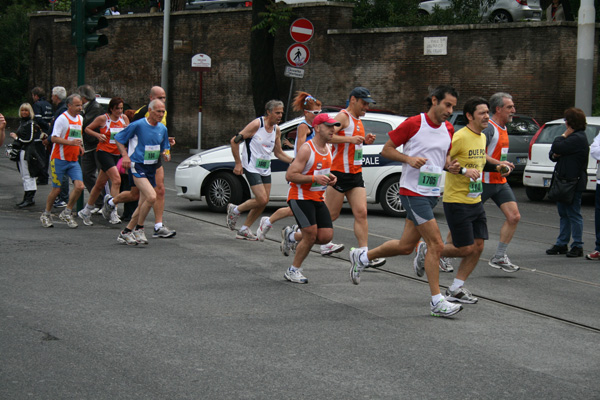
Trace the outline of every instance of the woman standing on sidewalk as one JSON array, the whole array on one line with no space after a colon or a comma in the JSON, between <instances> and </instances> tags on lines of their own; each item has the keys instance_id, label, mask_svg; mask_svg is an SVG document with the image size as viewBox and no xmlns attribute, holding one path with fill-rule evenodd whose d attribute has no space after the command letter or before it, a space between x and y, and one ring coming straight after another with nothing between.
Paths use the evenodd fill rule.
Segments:
<instances>
[{"instance_id":1,"label":"woman standing on sidewalk","mask_svg":"<svg viewBox=\"0 0 600 400\"><path fill-rule=\"evenodd\" d=\"M32 206L35 204L34 198L37 190L36 179L30 175L27 155L27 151L29 147L34 145L34 140L39 139L41 131L39 127L34 121L34 113L32 107L29 103L24 103L19 107L19 112L21 119L20 124L16 132L11 132L10 135L15 140L13 143L13 148L20 148L17 164L19 170L23 181L24 195L22 202L17 204L17 207L22 208Z\"/></svg>"}]
</instances>

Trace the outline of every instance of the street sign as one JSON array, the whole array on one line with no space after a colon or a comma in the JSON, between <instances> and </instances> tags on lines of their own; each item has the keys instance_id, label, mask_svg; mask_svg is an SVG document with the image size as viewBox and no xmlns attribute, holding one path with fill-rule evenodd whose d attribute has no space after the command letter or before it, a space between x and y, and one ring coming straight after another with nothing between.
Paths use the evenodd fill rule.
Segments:
<instances>
[{"instance_id":1,"label":"street sign","mask_svg":"<svg viewBox=\"0 0 600 400\"><path fill-rule=\"evenodd\" d=\"M288 66L285 66L284 76L292 78L303 78L304 76L304 70L300 68L296 68Z\"/></svg>"},{"instance_id":2,"label":"street sign","mask_svg":"<svg viewBox=\"0 0 600 400\"><path fill-rule=\"evenodd\" d=\"M192 70L197 71L203 71L207 70L211 68L211 59L208 55L204 54L196 54L196 55L192 57Z\"/></svg>"},{"instance_id":3,"label":"street sign","mask_svg":"<svg viewBox=\"0 0 600 400\"><path fill-rule=\"evenodd\" d=\"M301 67L305 65L308 61L310 56L309 49L304 45L299 43L295 43L289 47L286 53L286 57L289 64L294 67Z\"/></svg>"},{"instance_id":4,"label":"street sign","mask_svg":"<svg viewBox=\"0 0 600 400\"><path fill-rule=\"evenodd\" d=\"M292 38L297 42L302 43L309 41L312 37L314 33L314 27L312 23L308 19L304 18L301 18L294 21L291 25L290 30L290 34Z\"/></svg>"}]
</instances>

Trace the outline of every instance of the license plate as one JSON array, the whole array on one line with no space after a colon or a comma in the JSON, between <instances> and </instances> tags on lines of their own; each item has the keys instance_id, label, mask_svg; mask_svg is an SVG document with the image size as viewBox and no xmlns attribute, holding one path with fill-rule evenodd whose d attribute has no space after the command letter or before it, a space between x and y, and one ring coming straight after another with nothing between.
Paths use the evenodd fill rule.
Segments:
<instances>
[{"instance_id":1,"label":"license plate","mask_svg":"<svg viewBox=\"0 0 600 400\"><path fill-rule=\"evenodd\" d=\"M527 160L527 158L525 157L517 157L517 163L520 164L526 164Z\"/></svg>"},{"instance_id":2,"label":"license plate","mask_svg":"<svg viewBox=\"0 0 600 400\"><path fill-rule=\"evenodd\" d=\"M543 178L543 183L544 187L550 187L551 182L551 178Z\"/></svg>"},{"instance_id":3,"label":"license plate","mask_svg":"<svg viewBox=\"0 0 600 400\"><path fill-rule=\"evenodd\" d=\"M533 15L534 18L539 18L541 17L541 13L539 12L534 12Z\"/></svg>"}]
</instances>

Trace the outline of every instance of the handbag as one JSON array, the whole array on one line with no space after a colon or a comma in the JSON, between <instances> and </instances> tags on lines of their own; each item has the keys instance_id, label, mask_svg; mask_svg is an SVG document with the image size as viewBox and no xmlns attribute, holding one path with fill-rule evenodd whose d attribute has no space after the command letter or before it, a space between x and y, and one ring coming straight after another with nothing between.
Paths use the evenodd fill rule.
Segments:
<instances>
[{"instance_id":1,"label":"handbag","mask_svg":"<svg viewBox=\"0 0 600 400\"><path fill-rule=\"evenodd\" d=\"M568 204L573 204L574 197L578 183L581 177L573 178L569 178L558 176L557 172L554 172L551 184L548 193L548 200Z\"/></svg>"}]
</instances>

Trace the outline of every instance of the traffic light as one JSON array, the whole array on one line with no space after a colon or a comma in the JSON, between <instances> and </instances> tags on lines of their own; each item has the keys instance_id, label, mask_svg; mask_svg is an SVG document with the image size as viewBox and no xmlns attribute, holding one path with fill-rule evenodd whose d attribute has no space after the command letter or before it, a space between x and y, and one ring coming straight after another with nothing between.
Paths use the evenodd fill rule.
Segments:
<instances>
[{"instance_id":1,"label":"traffic light","mask_svg":"<svg viewBox=\"0 0 600 400\"><path fill-rule=\"evenodd\" d=\"M108 44L108 40L106 36L101 34L97 34L96 31L108 27L108 20L103 16L106 9L117 5L119 0L71 0L71 8L72 24L71 28L72 34L72 44L76 45L80 51L93 51Z\"/></svg>"}]
</instances>

